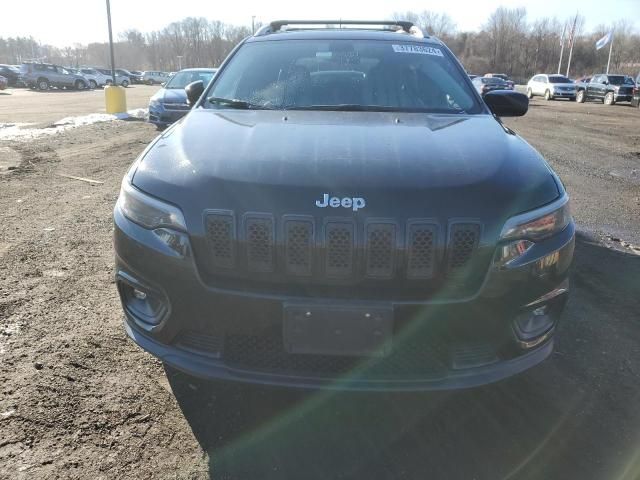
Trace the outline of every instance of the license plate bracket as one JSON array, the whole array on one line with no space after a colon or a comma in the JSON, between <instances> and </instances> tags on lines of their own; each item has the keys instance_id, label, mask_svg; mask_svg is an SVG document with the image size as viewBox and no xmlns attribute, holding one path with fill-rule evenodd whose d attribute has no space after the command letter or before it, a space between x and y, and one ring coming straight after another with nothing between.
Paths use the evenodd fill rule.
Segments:
<instances>
[{"instance_id":1,"label":"license plate bracket","mask_svg":"<svg viewBox=\"0 0 640 480\"><path fill-rule=\"evenodd\" d=\"M393 328L393 308L389 306L372 306L366 305L350 306L320 304L284 304L283 331L284 348L289 353L346 356L384 356L390 353Z\"/></svg>"}]
</instances>

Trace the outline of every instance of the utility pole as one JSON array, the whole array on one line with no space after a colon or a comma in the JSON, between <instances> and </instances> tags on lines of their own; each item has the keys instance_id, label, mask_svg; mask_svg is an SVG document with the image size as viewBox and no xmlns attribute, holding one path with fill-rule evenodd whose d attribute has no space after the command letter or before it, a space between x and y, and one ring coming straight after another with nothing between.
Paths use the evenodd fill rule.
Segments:
<instances>
[{"instance_id":1,"label":"utility pole","mask_svg":"<svg viewBox=\"0 0 640 480\"><path fill-rule=\"evenodd\" d=\"M575 34L576 26L578 18L578 14L577 12L574 18L573 23L573 24L571 29L569 43L570 47L569 53L568 62L566 73L566 77L569 77L570 65L571 65L572 53L575 40Z\"/></svg>"},{"instance_id":2,"label":"utility pole","mask_svg":"<svg viewBox=\"0 0 640 480\"><path fill-rule=\"evenodd\" d=\"M110 7L110 0L106 0L107 13L108 25L109 41L110 49L111 71L113 83L114 87L117 85L116 78L115 69L114 50L112 32L111 18Z\"/></svg>"},{"instance_id":3,"label":"utility pole","mask_svg":"<svg viewBox=\"0 0 640 480\"><path fill-rule=\"evenodd\" d=\"M561 38L561 47L560 56L557 73L560 74L561 67L563 56L564 47L565 41L565 37L567 25L565 21Z\"/></svg>"},{"instance_id":4,"label":"utility pole","mask_svg":"<svg viewBox=\"0 0 640 480\"><path fill-rule=\"evenodd\" d=\"M607 65L606 74L609 74L610 63L612 54L613 38L613 32L612 34L610 43L610 47Z\"/></svg>"},{"instance_id":5,"label":"utility pole","mask_svg":"<svg viewBox=\"0 0 640 480\"><path fill-rule=\"evenodd\" d=\"M255 20L256 16L254 16L256 15L252 16L252 34L255 34Z\"/></svg>"}]
</instances>

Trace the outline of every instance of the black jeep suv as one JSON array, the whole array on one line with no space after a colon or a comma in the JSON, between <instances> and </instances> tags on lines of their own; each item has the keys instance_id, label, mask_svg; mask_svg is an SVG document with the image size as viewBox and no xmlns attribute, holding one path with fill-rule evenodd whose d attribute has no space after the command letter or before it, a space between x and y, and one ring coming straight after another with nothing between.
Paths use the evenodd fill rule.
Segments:
<instances>
[{"instance_id":1,"label":"black jeep suv","mask_svg":"<svg viewBox=\"0 0 640 480\"><path fill-rule=\"evenodd\" d=\"M264 27L233 50L209 85L194 82L186 88L193 110L150 144L126 174L115 210L116 282L124 310L126 332L139 345L170 366L199 377L276 385L373 390L411 390L456 388L489 383L522 371L544 360L553 350L553 335L568 293L568 270L574 250L574 227L563 185L539 153L499 121L499 116L523 115L529 106L525 95L511 91L490 92L482 100L458 61L441 41L424 36L408 22L341 22L340 29L284 20Z\"/></svg>"},{"instance_id":2,"label":"black jeep suv","mask_svg":"<svg viewBox=\"0 0 640 480\"><path fill-rule=\"evenodd\" d=\"M598 100L607 105L612 105L618 102L631 102L634 88L634 83L632 79L624 75L596 74L591 77L589 82L577 85L577 89L576 102L582 103L588 100Z\"/></svg>"}]
</instances>

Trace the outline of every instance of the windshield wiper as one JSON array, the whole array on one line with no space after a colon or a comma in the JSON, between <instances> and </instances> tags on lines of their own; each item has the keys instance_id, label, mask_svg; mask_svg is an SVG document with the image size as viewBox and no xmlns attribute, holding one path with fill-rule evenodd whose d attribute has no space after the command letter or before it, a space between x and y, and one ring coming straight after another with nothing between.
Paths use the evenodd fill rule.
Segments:
<instances>
[{"instance_id":1,"label":"windshield wiper","mask_svg":"<svg viewBox=\"0 0 640 480\"><path fill-rule=\"evenodd\" d=\"M264 109L266 108L246 101L235 99L231 99L219 97L210 97L206 100L210 103L227 106L237 109Z\"/></svg>"}]
</instances>

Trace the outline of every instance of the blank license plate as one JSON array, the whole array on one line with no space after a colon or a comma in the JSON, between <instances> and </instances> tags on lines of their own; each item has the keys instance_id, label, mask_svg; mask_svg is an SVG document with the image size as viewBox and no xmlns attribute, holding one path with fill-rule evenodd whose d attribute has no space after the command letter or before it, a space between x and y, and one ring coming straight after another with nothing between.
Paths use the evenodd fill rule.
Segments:
<instances>
[{"instance_id":1,"label":"blank license plate","mask_svg":"<svg viewBox=\"0 0 640 480\"><path fill-rule=\"evenodd\" d=\"M356 356L384 356L390 352L393 327L393 307L382 307L326 305L310 305L286 304L284 308L283 331L284 345L287 353Z\"/></svg>"}]
</instances>

